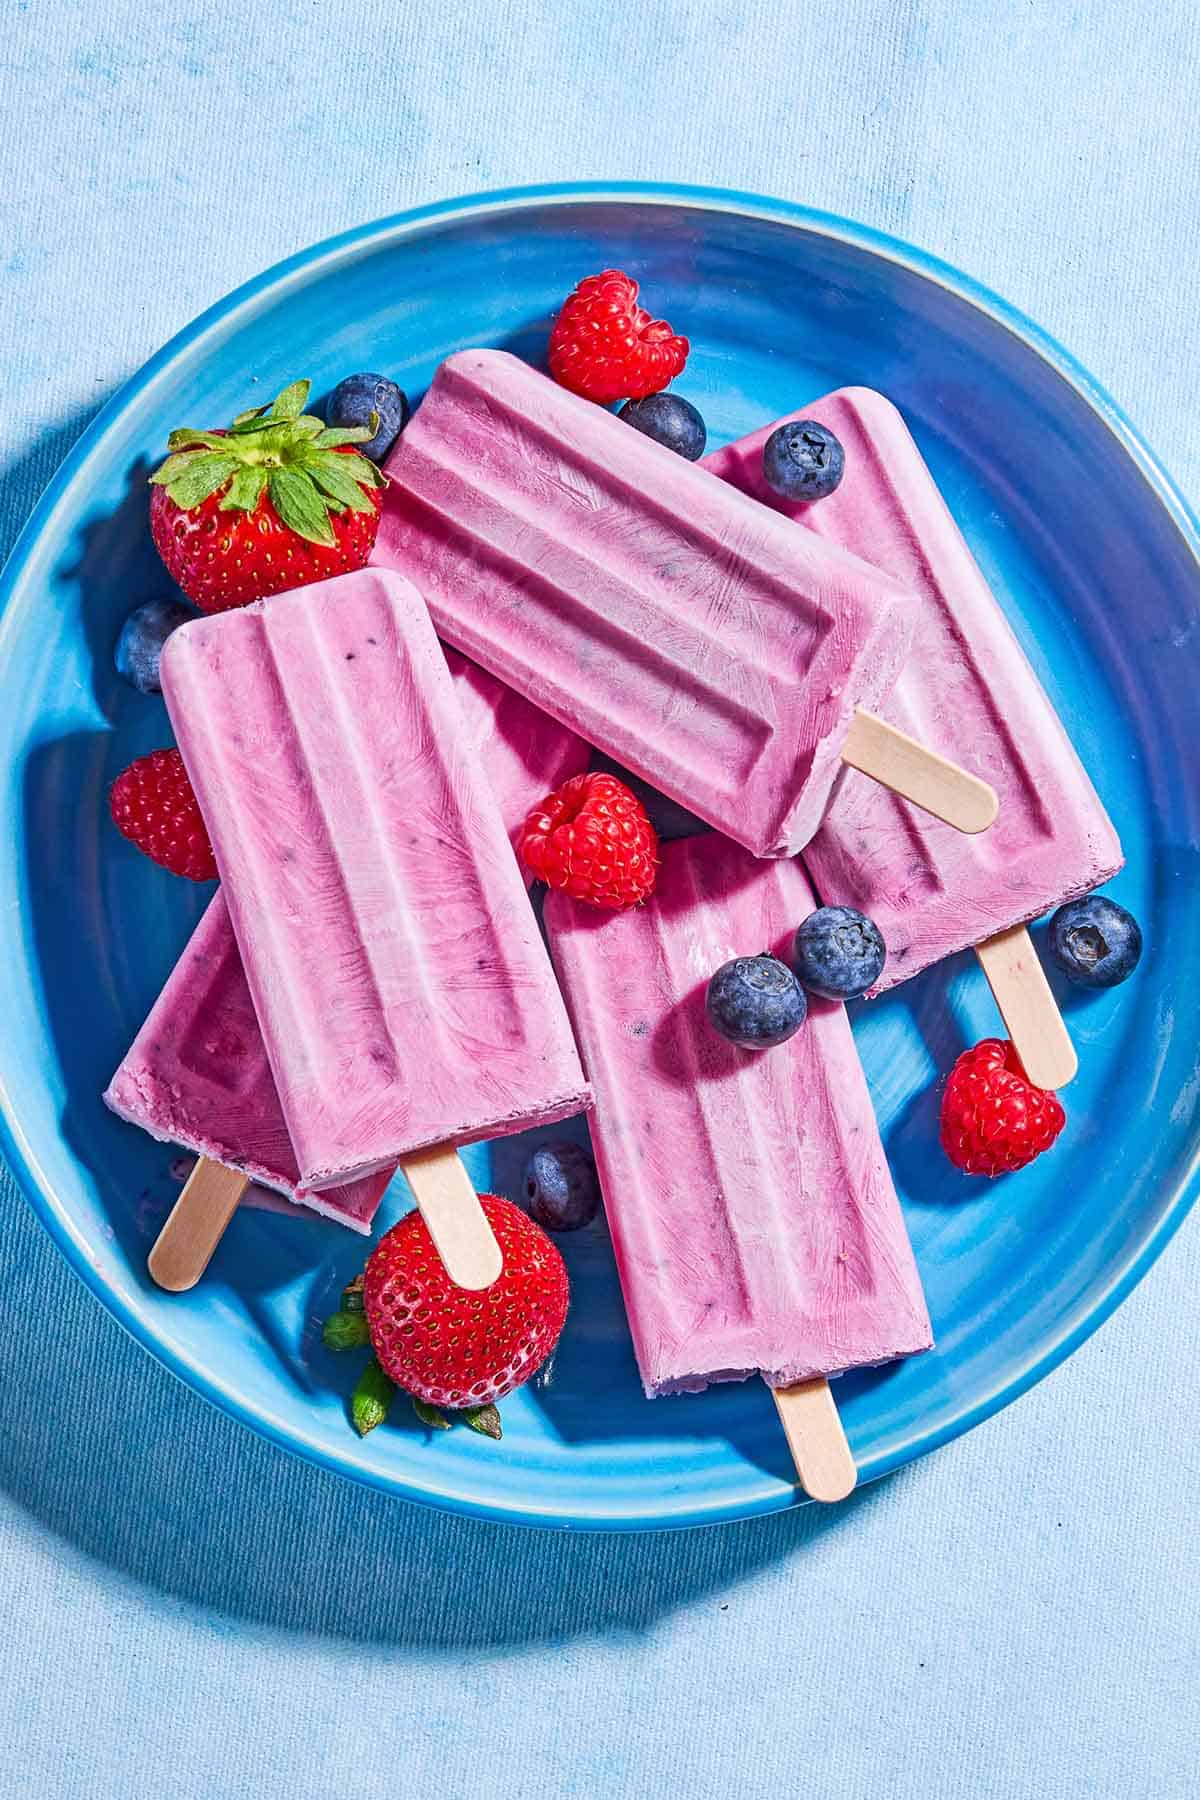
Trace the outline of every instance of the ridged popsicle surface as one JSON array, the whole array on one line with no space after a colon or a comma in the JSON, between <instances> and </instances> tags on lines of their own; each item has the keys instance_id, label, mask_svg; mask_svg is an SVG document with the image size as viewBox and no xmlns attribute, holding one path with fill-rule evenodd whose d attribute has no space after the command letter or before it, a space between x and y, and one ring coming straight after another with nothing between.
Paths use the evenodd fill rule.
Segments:
<instances>
[{"instance_id":1,"label":"ridged popsicle surface","mask_svg":"<svg viewBox=\"0 0 1200 1800\"><path fill-rule=\"evenodd\" d=\"M823 902L856 906L877 921L889 953L877 992L889 988L946 956L1029 920L1105 882L1124 864L1120 842L1090 779L896 408L883 395L857 387L833 393L790 417L813 417L833 431L845 449L845 476L831 496L804 506L774 495L762 475L762 448L772 425L706 458L708 470L792 518L810 535L847 547L897 579L912 596L915 624L911 654L881 712L888 721L992 784L1001 802L996 822L985 832L968 836L939 821L852 769L840 773L824 821L805 849L805 863Z\"/></svg>"},{"instance_id":2,"label":"ridged popsicle surface","mask_svg":"<svg viewBox=\"0 0 1200 1800\"><path fill-rule=\"evenodd\" d=\"M197 926L155 1004L103 1096L110 1109L156 1138L243 1170L259 1183L295 1198L299 1173L224 899L219 889ZM466 745L479 757L510 835L517 833L529 809L548 791L587 765L589 751L582 741L454 651L445 653L463 720ZM350 1185L302 1195L304 1204L359 1231L368 1231L393 1170L389 1166Z\"/></svg>"},{"instance_id":3,"label":"ridged popsicle surface","mask_svg":"<svg viewBox=\"0 0 1200 1800\"><path fill-rule=\"evenodd\" d=\"M559 893L548 897L545 923L596 1100L590 1127L639 1370L649 1396L690 1390L760 1372L772 1387L888 1360L927 1348L933 1340L921 1285L844 1006L814 999L800 1032L778 1048L742 1051L718 1036L704 1014L707 980L725 960L770 949L783 956L814 899L797 860L759 861L720 836L708 835L664 845L657 889L645 906L614 915L591 914Z\"/></svg>"},{"instance_id":4,"label":"ridged popsicle surface","mask_svg":"<svg viewBox=\"0 0 1200 1800\"><path fill-rule=\"evenodd\" d=\"M451 678L420 597L410 583L387 571L365 570L180 629L163 661L163 688L180 747L210 832L225 897L304 1189L323 1188L371 1173L420 1148L503 1134L579 1111L588 1098L570 1031L494 796L468 743Z\"/></svg>"},{"instance_id":5,"label":"ridged popsicle surface","mask_svg":"<svg viewBox=\"0 0 1200 1800\"><path fill-rule=\"evenodd\" d=\"M761 856L789 854L802 847L821 820L856 706L876 711L891 690L912 632L901 588L834 545L805 539L803 550L775 514L503 352L479 350L449 357L392 454L375 562L402 570L421 589L442 637L625 766Z\"/></svg>"}]
</instances>

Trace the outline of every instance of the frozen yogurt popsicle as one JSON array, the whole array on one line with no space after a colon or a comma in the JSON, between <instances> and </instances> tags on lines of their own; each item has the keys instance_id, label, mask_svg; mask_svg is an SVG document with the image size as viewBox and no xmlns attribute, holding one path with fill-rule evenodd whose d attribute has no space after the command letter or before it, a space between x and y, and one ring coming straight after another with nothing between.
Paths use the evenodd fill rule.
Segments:
<instances>
[{"instance_id":1,"label":"frozen yogurt popsicle","mask_svg":"<svg viewBox=\"0 0 1200 1800\"><path fill-rule=\"evenodd\" d=\"M452 648L442 646L463 719L465 746L481 765L514 847L527 814L541 799L590 765L591 748L584 740Z\"/></svg>"},{"instance_id":2,"label":"frozen yogurt popsicle","mask_svg":"<svg viewBox=\"0 0 1200 1800\"><path fill-rule=\"evenodd\" d=\"M223 896L217 891L103 1098L113 1111L155 1137L242 1172L248 1178L295 1199L299 1174ZM510 834L518 832L527 812L543 794L588 765L589 747L454 651L445 654L463 717L465 741L479 756ZM347 1186L300 1194L301 1203L363 1233L369 1229L392 1170L389 1166Z\"/></svg>"},{"instance_id":3,"label":"frozen yogurt popsicle","mask_svg":"<svg viewBox=\"0 0 1200 1800\"><path fill-rule=\"evenodd\" d=\"M990 823L996 801L988 788L874 720L908 652L911 610L901 587L830 543L805 540L803 555L775 515L502 351L475 350L449 357L387 463L390 483L373 560L405 571L421 589L441 636L622 764L760 856L791 855L815 832L844 759L890 781L974 831Z\"/></svg>"},{"instance_id":4,"label":"frozen yogurt popsicle","mask_svg":"<svg viewBox=\"0 0 1200 1800\"><path fill-rule=\"evenodd\" d=\"M656 891L645 906L619 914L592 914L559 893L548 896L545 925L595 1097L590 1129L640 1375L652 1398L760 1373L774 1391L815 1383L854 1367L888 1361L928 1347L932 1341L925 1301L844 1007L814 999L801 1031L777 1049L745 1053L718 1036L704 1015L707 980L728 959L769 949L782 956L815 903L798 860L757 861L727 840L712 834L664 845Z\"/></svg>"},{"instance_id":5,"label":"frozen yogurt popsicle","mask_svg":"<svg viewBox=\"0 0 1200 1800\"><path fill-rule=\"evenodd\" d=\"M762 477L762 448L772 425L706 458L707 469L797 520L812 535L841 544L894 576L911 593L917 620L912 652L883 711L904 732L926 739L993 786L1001 802L995 826L976 838L954 831L850 769L840 779L823 823L805 850L806 866L823 901L853 905L876 920L888 946L879 992L957 951L976 946L1031 1080L1055 1088L1074 1074L1075 1055L1024 927L1028 921L1109 879L1124 863L1119 839L1051 703L1030 666L899 413L882 394L846 388L789 417L814 417L836 434L845 449L845 475L833 495L807 506L779 498Z\"/></svg>"},{"instance_id":6,"label":"frozen yogurt popsicle","mask_svg":"<svg viewBox=\"0 0 1200 1800\"><path fill-rule=\"evenodd\" d=\"M487 1272L461 1169L452 1147L576 1113L589 1098L564 1012L494 797L467 746L452 683L422 600L410 583L386 571L364 570L181 628L161 666L163 689L181 751L208 826L231 920L296 1162L300 1192L340 1186L401 1162L452 1276L464 1286L487 1286L499 1270L498 1254Z\"/></svg>"}]
</instances>

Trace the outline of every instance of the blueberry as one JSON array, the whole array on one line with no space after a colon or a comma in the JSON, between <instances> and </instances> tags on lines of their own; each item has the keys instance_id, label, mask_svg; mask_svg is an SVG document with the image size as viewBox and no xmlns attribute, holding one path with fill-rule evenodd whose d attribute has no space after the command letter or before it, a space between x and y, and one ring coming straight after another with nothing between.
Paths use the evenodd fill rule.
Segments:
<instances>
[{"instance_id":1,"label":"blueberry","mask_svg":"<svg viewBox=\"0 0 1200 1800\"><path fill-rule=\"evenodd\" d=\"M796 934L794 949L796 975L804 987L812 993L829 1000L844 1001L861 996L877 982L886 961L886 945L875 921L849 906L828 906L817 909L802 923Z\"/></svg>"},{"instance_id":2,"label":"blueberry","mask_svg":"<svg viewBox=\"0 0 1200 1800\"><path fill-rule=\"evenodd\" d=\"M198 616L191 607L173 598L157 598L142 604L129 614L123 625L115 647L114 659L117 672L141 692L148 694L160 692L159 661L163 644L175 629Z\"/></svg>"},{"instance_id":3,"label":"blueberry","mask_svg":"<svg viewBox=\"0 0 1200 1800\"><path fill-rule=\"evenodd\" d=\"M626 403L620 410L618 417L645 435L691 461L695 461L703 455L707 439L705 423L697 408L679 396L664 392Z\"/></svg>"},{"instance_id":4,"label":"blueberry","mask_svg":"<svg viewBox=\"0 0 1200 1800\"><path fill-rule=\"evenodd\" d=\"M1092 894L1061 906L1050 920L1048 943L1050 954L1056 965L1073 981L1089 988L1110 988L1123 982L1136 968L1144 946L1141 930L1134 916L1122 905L1101 894Z\"/></svg>"},{"instance_id":5,"label":"blueberry","mask_svg":"<svg viewBox=\"0 0 1200 1800\"><path fill-rule=\"evenodd\" d=\"M830 495L841 482L844 471L844 450L835 435L815 420L799 420L782 425L772 432L764 444L762 460L764 478L769 486L781 496L794 501L814 501Z\"/></svg>"},{"instance_id":6,"label":"blueberry","mask_svg":"<svg viewBox=\"0 0 1200 1800\"><path fill-rule=\"evenodd\" d=\"M358 373L345 378L333 391L326 410L327 423L334 427L369 427L372 412L378 414L378 429L371 439L356 447L371 460L382 463L409 419L409 405L405 393L396 383L381 375L370 373Z\"/></svg>"},{"instance_id":7,"label":"blueberry","mask_svg":"<svg viewBox=\"0 0 1200 1800\"><path fill-rule=\"evenodd\" d=\"M720 967L707 985L706 1010L711 1024L725 1038L744 1049L768 1048L786 1041L800 1028L807 1014L806 995L785 963L766 953L752 957L735 958Z\"/></svg>"},{"instance_id":8,"label":"blueberry","mask_svg":"<svg viewBox=\"0 0 1200 1800\"><path fill-rule=\"evenodd\" d=\"M531 1215L544 1229L561 1232L579 1230L595 1217L600 1201L600 1193L594 1162L588 1151L574 1142L558 1141L541 1147L534 1152L526 1166L524 1188Z\"/></svg>"}]
</instances>

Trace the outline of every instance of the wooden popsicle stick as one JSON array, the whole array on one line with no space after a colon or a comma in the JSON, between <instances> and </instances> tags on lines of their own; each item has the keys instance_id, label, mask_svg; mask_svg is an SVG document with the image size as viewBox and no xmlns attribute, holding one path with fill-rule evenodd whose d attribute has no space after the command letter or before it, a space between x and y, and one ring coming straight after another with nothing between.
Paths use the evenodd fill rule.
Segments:
<instances>
[{"instance_id":1,"label":"wooden popsicle stick","mask_svg":"<svg viewBox=\"0 0 1200 1800\"><path fill-rule=\"evenodd\" d=\"M1070 1083L1079 1068L1076 1051L1026 927L1021 925L1002 932L976 945L976 952L1010 1036L1031 1084L1054 1091Z\"/></svg>"},{"instance_id":2,"label":"wooden popsicle stick","mask_svg":"<svg viewBox=\"0 0 1200 1800\"><path fill-rule=\"evenodd\" d=\"M401 1159L400 1166L409 1183L439 1255L453 1283L465 1289L476 1290L490 1287L501 1273L503 1263L500 1248L461 1159L454 1148L436 1147Z\"/></svg>"},{"instance_id":3,"label":"wooden popsicle stick","mask_svg":"<svg viewBox=\"0 0 1200 1800\"><path fill-rule=\"evenodd\" d=\"M998 811L998 797L991 786L868 711L857 709L841 753L842 760L932 815L968 834L983 832L993 823Z\"/></svg>"},{"instance_id":4,"label":"wooden popsicle stick","mask_svg":"<svg viewBox=\"0 0 1200 1800\"><path fill-rule=\"evenodd\" d=\"M857 1485L857 1471L827 1379L819 1378L772 1390L801 1487L814 1500L829 1504L847 1497Z\"/></svg>"},{"instance_id":5,"label":"wooden popsicle stick","mask_svg":"<svg viewBox=\"0 0 1200 1800\"><path fill-rule=\"evenodd\" d=\"M170 1292L183 1292L194 1286L205 1270L251 1179L244 1173L206 1158L198 1159L148 1257L148 1270L156 1284Z\"/></svg>"}]
</instances>

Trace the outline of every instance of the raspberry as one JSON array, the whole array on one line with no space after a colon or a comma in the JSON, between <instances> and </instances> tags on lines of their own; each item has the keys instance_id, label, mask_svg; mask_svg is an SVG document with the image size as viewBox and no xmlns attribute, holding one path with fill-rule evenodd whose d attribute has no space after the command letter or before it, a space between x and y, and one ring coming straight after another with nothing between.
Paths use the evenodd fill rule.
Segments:
<instances>
[{"instance_id":1,"label":"raspberry","mask_svg":"<svg viewBox=\"0 0 1200 1800\"><path fill-rule=\"evenodd\" d=\"M660 392L684 369L690 347L687 339L675 334L667 322L654 319L637 304L638 283L618 270L609 270L582 280L565 302L552 331L549 348L549 369L556 382L585 398L604 404L621 399L641 399Z\"/></svg>"},{"instance_id":2,"label":"raspberry","mask_svg":"<svg viewBox=\"0 0 1200 1800\"><path fill-rule=\"evenodd\" d=\"M965 1173L993 1176L1022 1169L1051 1146L1065 1124L1065 1112L1055 1093L1030 1084L1012 1042L987 1038L960 1055L947 1083L941 1107L941 1143L950 1160Z\"/></svg>"},{"instance_id":3,"label":"raspberry","mask_svg":"<svg viewBox=\"0 0 1200 1800\"><path fill-rule=\"evenodd\" d=\"M209 836L178 748L157 750L134 761L117 777L109 793L110 812L117 828L151 859L174 873L199 882L215 878L217 871Z\"/></svg>"},{"instance_id":4,"label":"raspberry","mask_svg":"<svg viewBox=\"0 0 1200 1800\"><path fill-rule=\"evenodd\" d=\"M565 1322L569 1296L567 1273L558 1249L536 1223L511 1201L489 1194L480 1194L483 1210L500 1244L503 1270L491 1287L480 1291L466 1291L451 1283L421 1216L412 1211L384 1236L366 1264L363 1298L373 1349L383 1370L398 1387L436 1407L467 1408L493 1403L529 1378L553 1351Z\"/></svg>"},{"instance_id":5,"label":"raspberry","mask_svg":"<svg viewBox=\"0 0 1200 1800\"><path fill-rule=\"evenodd\" d=\"M518 847L521 858L536 877L585 903L604 909L622 910L642 902L653 890L656 877L658 840L643 805L626 786L610 773L594 772L572 777L531 811L523 826Z\"/></svg>"}]
</instances>

